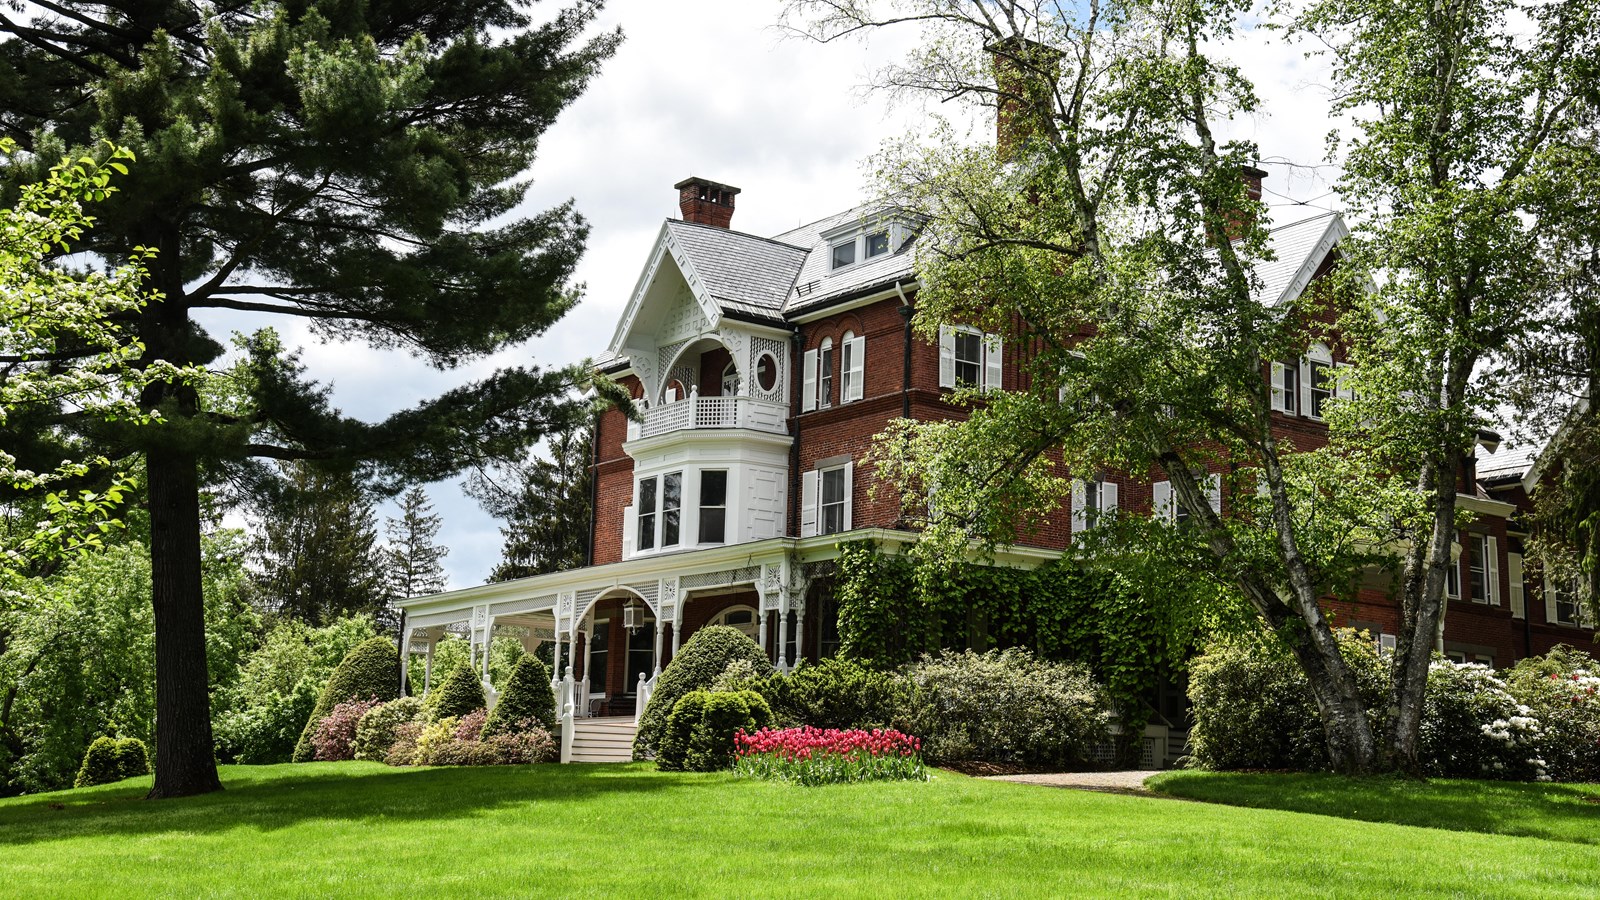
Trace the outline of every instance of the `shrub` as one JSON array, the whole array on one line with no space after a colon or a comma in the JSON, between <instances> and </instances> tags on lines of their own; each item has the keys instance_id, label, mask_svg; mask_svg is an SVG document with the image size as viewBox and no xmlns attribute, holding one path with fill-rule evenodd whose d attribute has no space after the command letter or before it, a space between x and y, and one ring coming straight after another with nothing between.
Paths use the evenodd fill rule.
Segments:
<instances>
[{"instance_id":1,"label":"shrub","mask_svg":"<svg viewBox=\"0 0 1600 900\"><path fill-rule=\"evenodd\" d=\"M422 706L421 701L413 697L402 697L393 701L373 707L360 718L351 747L353 759L385 762L397 739L397 729L401 725L415 721L421 716Z\"/></svg>"},{"instance_id":2,"label":"shrub","mask_svg":"<svg viewBox=\"0 0 1600 900\"><path fill-rule=\"evenodd\" d=\"M439 685L432 690L424 702L425 713L431 722L447 718L458 718L478 709L483 709L487 704L479 673L466 663L462 663L452 670Z\"/></svg>"},{"instance_id":3,"label":"shrub","mask_svg":"<svg viewBox=\"0 0 1600 900\"><path fill-rule=\"evenodd\" d=\"M684 696L674 707L661 741L658 764L663 770L714 771L731 767L736 748L735 739L740 732L752 733L769 725L772 717L770 710L760 695L750 691L726 692L694 691Z\"/></svg>"},{"instance_id":4,"label":"shrub","mask_svg":"<svg viewBox=\"0 0 1600 900\"><path fill-rule=\"evenodd\" d=\"M735 774L748 777L789 780L806 785L888 780L927 780L929 776L920 754L920 740L892 729L846 730L801 727L777 730L768 729L736 736Z\"/></svg>"},{"instance_id":5,"label":"shrub","mask_svg":"<svg viewBox=\"0 0 1600 900\"><path fill-rule=\"evenodd\" d=\"M912 691L903 676L869 669L857 662L835 657L813 664L801 664L788 675L777 673L742 678L740 666L749 665L742 660L735 663L719 682L719 686L754 690L762 695L772 709L775 721L786 726L806 725L826 729L879 729L905 723Z\"/></svg>"},{"instance_id":6,"label":"shrub","mask_svg":"<svg viewBox=\"0 0 1600 900\"><path fill-rule=\"evenodd\" d=\"M356 736L359 722L367 712L381 705L376 699L346 701L335 706L331 712L319 722L312 738L315 761L339 761L353 759L353 742Z\"/></svg>"},{"instance_id":7,"label":"shrub","mask_svg":"<svg viewBox=\"0 0 1600 900\"><path fill-rule=\"evenodd\" d=\"M746 659L754 666L770 668L765 652L749 637L736 629L725 626L709 626L696 631L681 648L660 676L654 692L641 717L634 747L636 759L656 753L669 717L681 698L693 691L707 689L735 660Z\"/></svg>"},{"instance_id":8,"label":"shrub","mask_svg":"<svg viewBox=\"0 0 1600 900\"><path fill-rule=\"evenodd\" d=\"M514 730L518 722L530 719L546 730L556 727L556 702L549 671L541 661L530 655L524 654L514 667L504 690L484 726L482 734L484 738Z\"/></svg>"},{"instance_id":9,"label":"shrub","mask_svg":"<svg viewBox=\"0 0 1600 900\"><path fill-rule=\"evenodd\" d=\"M487 718L487 711L481 708L464 715L460 718L454 733L454 739L459 742L478 741L484 729Z\"/></svg>"},{"instance_id":10,"label":"shrub","mask_svg":"<svg viewBox=\"0 0 1600 900\"><path fill-rule=\"evenodd\" d=\"M144 743L134 738L115 739L103 736L94 740L87 749L74 782L73 787L85 787L111 783L148 774L149 770L147 753Z\"/></svg>"},{"instance_id":11,"label":"shrub","mask_svg":"<svg viewBox=\"0 0 1600 900\"><path fill-rule=\"evenodd\" d=\"M455 717L445 717L425 724L416 738L416 747L412 765L435 765L450 752L449 745L455 743L455 730L460 720Z\"/></svg>"},{"instance_id":12,"label":"shrub","mask_svg":"<svg viewBox=\"0 0 1600 900\"><path fill-rule=\"evenodd\" d=\"M1539 748L1548 775L1555 780L1565 782L1600 781L1600 665L1586 654L1562 645L1542 657L1531 657L1520 661L1506 676L1507 688L1519 702L1529 707L1542 726Z\"/></svg>"},{"instance_id":13,"label":"shrub","mask_svg":"<svg viewBox=\"0 0 1600 900\"><path fill-rule=\"evenodd\" d=\"M409 723L398 728L399 734L388 761L392 765L465 766L530 764L548 761L556 757L557 745L550 733L532 720L523 720L485 740L478 737L483 727L483 714L481 710L460 719L445 718L431 724Z\"/></svg>"},{"instance_id":14,"label":"shrub","mask_svg":"<svg viewBox=\"0 0 1600 900\"><path fill-rule=\"evenodd\" d=\"M1477 664L1459 664L1437 658L1431 663L1426 684L1418 750L1423 774L1430 776L1529 780L1546 774L1537 750L1541 729L1530 708L1517 702L1489 667Z\"/></svg>"},{"instance_id":15,"label":"shrub","mask_svg":"<svg viewBox=\"0 0 1600 900\"><path fill-rule=\"evenodd\" d=\"M1105 693L1082 665L1046 662L1019 648L983 653L946 651L909 666L908 677L917 692L911 715L914 732L922 738L922 749L929 761L949 763L971 761L1020 763L1029 766L1069 767L1086 765L1091 747L1106 740L1110 710Z\"/></svg>"},{"instance_id":16,"label":"shrub","mask_svg":"<svg viewBox=\"0 0 1600 900\"><path fill-rule=\"evenodd\" d=\"M1302 669L1281 642L1265 637L1251 643L1214 645L1190 664L1188 693L1192 703L1193 727L1189 736L1193 760L1206 768L1320 770L1329 767L1326 740L1319 712ZM1369 637L1343 629L1337 633L1344 658L1351 667L1368 710L1379 711L1387 692L1385 667Z\"/></svg>"},{"instance_id":17,"label":"shrub","mask_svg":"<svg viewBox=\"0 0 1600 900\"><path fill-rule=\"evenodd\" d=\"M398 694L398 655L393 644L387 638L374 637L359 644L347 654L334 671L320 695L310 718L306 723L293 757L294 762L310 761L315 755L312 738L320 724L338 704L351 700L372 698L381 701L393 700Z\"/></svg>"},{"instance_id":18,"label":"shrub","mask_svg":"<svg viewBox=\"0 0 1600 900\"><path fill-rule=\"evenodd\" d=\"M416 764L418 741L425 727L425 723L419 718L398 724L394 728L394 740L383 760L387 766L408 766Z\"/></svg>"},{"instance_id":19,"label":"shrub","mask_svg":"<svg viewBox=\"0 0 1600 900\"><path fill-rule=\"evenodd\" d=\"M291 759L299 739L316 706L319 692L315 676L306 676L296 683L289 694L265 692L248 703L220 715L215 725L215 739L218 756L222 761L253 765L285 762Z\"/></svg>"},{"instance_id":20,"label":"shrub","mask_svg":"<svg viewBox=\"0 0 1600 900\"><path fill-rule=\"evenodd\" d=\"M558 755L559 747L551 732L530 719L518 723L513 729L499 732L482 741L489 749L491 764L504 765L532 764L553 761Z\"/></svg>"}]
</instances>

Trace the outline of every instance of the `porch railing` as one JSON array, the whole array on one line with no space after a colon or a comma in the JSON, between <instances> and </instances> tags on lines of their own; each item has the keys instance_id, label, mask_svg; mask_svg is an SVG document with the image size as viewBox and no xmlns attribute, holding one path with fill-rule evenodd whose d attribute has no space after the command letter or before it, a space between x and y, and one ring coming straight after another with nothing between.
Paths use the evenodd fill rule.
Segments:
<instances>
[{"instance_id":1,"label":"porch railing","mask_svg":"<svg viewBox=\"0 0 1600 900\"><path fill-rule=\"evenodd\" d=\"M687 399L655 405L643 410L643 422L629 422L629 439L651 437L676 431L694 429L725 429L742 428L786 435L788 410L787 405L745 396L714 396L704 397L692 392Z\"/></svg>"},{"instance_id":2,"label":"porch railing","mask_svg":"<svg viewBox=\"0 0 1600 900\"><path fill-rule=\"evenodd\" d=\"M654 691L659 676L659 672L647 679L642 671L640 672L636 692L635 727L637 727L644 711Z\"/></svg>"}]
</instances>

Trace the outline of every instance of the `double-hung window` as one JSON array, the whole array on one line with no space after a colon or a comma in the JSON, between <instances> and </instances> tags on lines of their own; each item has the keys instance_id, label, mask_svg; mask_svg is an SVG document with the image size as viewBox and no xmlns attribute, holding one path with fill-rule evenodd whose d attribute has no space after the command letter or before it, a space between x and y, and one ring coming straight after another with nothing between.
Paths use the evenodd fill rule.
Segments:
<instances>
[{"instance_id":1,"label":"double-hung window","mask_svg":"<svg viewBox=\"0 0 1600 900\"><path fill-rule=\"evenodd\" d=\"M1311 399L1309 413L1313 418L1326 418L1325 403L1334 397L1333 363L1313 359L1308 362L1310 382L1309 390Z\"/></svg>"},{"instance_id":2,"label":"double-hung window","mask_svg":"<svg viewBox=\"0 0 1600 900\"><path fill-rule=\"evenodd\" d=\"M1100 477L1099 479L1074 481L1073 489L1072 527L1075 534L1094 527L1105 517L1115 514L1118 506L1118 484Z\"/></svg>"},{"instance_id":3,"label":"double-hung window","mask_svg":"<svg viewBox=\"0 0 1600 900\"><path fill-rule=\"evenodd\" d=\"M846 476L845 467L841 466L820 471L821 489L820 522L822 534L840 533L846 530L846 511L849 500L846 494Z\"/></svg>"},{"instance_id":4,"label":"double-hung window","mask_svg":"<svg viewBox=\"0 0 1600 900\"><path fill-rule=\"evenodd\" d=\"M675 546L680 543L681 511L682 501L682 473L671 473L662 476L662 535L661 546L666 547Z\"/></svg>"},{"instance_id":5,"label":"double-hung window","mask_svg":"<svg viewBox=\"0 0 1600 900\"><path fill-rule=\"evenodd\" d=\"M1576 577L1559 581L1552 591L1551 610L1554 623L1574 626L1583 624L1583 611L1578 600L1578 585Z\"/></svg>"},{"instance_id":6,"label":"double-hung window","mask_svg":"<svg viewBox=\"0 0 1600 900\"><path fill-rule=\"evenodd\" d=\"M832 405L833 368L834 349L831 337L823 340L818 352L818 366L819 372L817 402L818 408L825 408Z\"/></svg>"},{"instance_id":7,"label":"double-hung window","mask_svg":"<svg viewBox=\"0 0 1600 900\"><path fill-rule=\"evenodd\" d=\"M726 505L728 474L727 470L708 470L700 472L700 496L698 538L699 544L710 544L723 543L725 539Z\"/></svg>"},{"instance_id":8,"label":"double-hung window","mask_svg":"<svg viewBox=\"0 0 1600 900\"><path fill-rule=\"evenodd\" d=\"M638 552L680 544L682 494L682 472L640 479L638 490L638 506L634 547Z\"/></svg>"},{"instance_id":9,"label":"double-hung window","mask_svg":"<svg viewBox=\"0 0 1600 900\"><path fill-rule=\"evenodd\" d=\"M815 469L804 473L802 482L801 515L801 536L805 537L846 532L852 530L853 463L846 458L822 460Z\"/></svg>"},{"instance_id":10,"label":"double-hung window","mask_svg":"<svg viewBox=\"0 0 1600 900\"><path fill-rule=\"evenodd\" d=\"M1000 390L1002 385L1002 343L998 335L986 334L974 328L962 326L940 326L940 386L944 388L979 388L987 391Z\"/></svg>"},{"instance_id":11,"label":"double-hung window","mask_svg":"<svg viewBox=\"0 0 1600 900\"><path fill-rule=\"evenodd\" d=\"M1492 605L1499 605L1499 590L1498 541L1494 536L1473 534L1468 542L1470 555L1469 570L1471 581L1471 598L1474 602Z\"/></svg>"},{"instance_id":12,"label":"double-hung window","mask_svg":"<svg viewBox=\"0 0 1600 900\"><path fill-rule=\"evenodd\" d=\"M837 403L846 403L862 399L864 390L865 337L846 330L837 346L831 337L824 338L816 349L806 351L802 363L802 412L834 406L834 365L837 349L840 362L841 380Z\"/></svg>"},{"instance_id":13,"label":"double-hung window","mask_svg":"<svg viewBox=\"0 0 1600 900\"><path fill-rule=\"evenodd\" d=\"M1292 415L1297 412L1298 386L1299 369L1297 365L1275 360L1271 365L1272 389L1272 409Z\"/></svg>"},{"instance_id":14,"label":"double-hung window","mask_svg":"<svg viewBox=\"0 0 1600 900\"><path fill-rule=\"evenodd\" d=\"M653 549L656 545L657 505L658 479L653 477L639 481L639 494L636 548L641 551Z\"/></svg>"},{"instance_id":15,"label":"double-hung window","mask_svg":"<svg viewBox=\"0 0 1600 900\"><path fill-rule=\"evenodd\" d=\"M1461 595L1460 574L1460 561L1454 559L1447 561L1446 574L1446 596L1451 599L1460 599Z\"/></svg>"}]
</instances>

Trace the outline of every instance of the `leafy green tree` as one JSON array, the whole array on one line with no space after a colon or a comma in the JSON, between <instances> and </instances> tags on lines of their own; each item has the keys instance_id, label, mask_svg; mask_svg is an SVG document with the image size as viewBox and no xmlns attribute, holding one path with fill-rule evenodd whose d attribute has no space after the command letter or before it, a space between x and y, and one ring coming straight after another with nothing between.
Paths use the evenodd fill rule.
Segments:
<instances>
[{"instance_id":1,"label":"leafy green tree","mask_svg":"<svg viewBox=\"0 0 1600 900\"><path fill-rule=\"evenodd\" d=\"M1235 2L1114 2L1069 9L1014 0L932 0L841 4L796 0L788 5L789 23L823 42L909 22L925 30L911 58L883 74L887 88L966 100L1002 124L999 150L934 117L930 134L889 145L876 165L883 201L925 221L917 243L914 327L929 341L952 322L1001 336L1021 371L1019 390L957 392L972 408L964 422L898 422L876 445L877 474L899 488L910 519L926 526L914 550L927 594L975 539L989 549L1024 537L1072 494L1071 480L1108 472L1169 481L1186 520L1179 528L1152 521L1099 522L1078 544L1130 566L1107 566L1142 588L1173 583L1173 566L1187 567L1201 597L1237 597L1283 640L1306 671L1337 769L1354 772L1379 767L1379 747L1356 683L1318 600L1346 586L1370 556L1381 498L1328 489L1348 467L1335 458L1311 461L1273 435L1269 361L1302 354L1315 316L1307 303L1286 310L1260 295L1255 265L1267 252L1264 207L1248 196L1240 171L1257 156L1254 146L1218 139L1217 122L1256 110L1256 97L1240 71L1209 50L1225 44L1246 7ZM1228 470L1222 511L1211 507L1206 471Z\"/></svg>"},{"instance_id":2,"label":"leafy green tree","mask_svg":"<svg viewBox=\"0 0 1600 900\"><path fill-rule=\"evenodd\" d=\"M128 324L125 341L142 341L138 359L159 376L141 392L140 409L161 412L164 423L95 433L107 446L142 454L149 475L159 714L153 798L217 791L204 672L199 501L201 467L264 459L342 462L390 487L448 478L469 463L514 456L579 413L565 399L574 373L510 367L371 424L344 416L274 339L254 338L245 346L236 395L225 404L193 385L158 374L163 366L211 365L222 349L195 319L197 311L224 309L302 319L322 336L408 351L441 368L458 367L542 332L572 306L578 296L569 283L586 230L570 203L540 213L517 213L540 137L613 52L621 35L583 36L601 7L598 0L580 0L537 23L521 1L347 4L336 0L206 5L161 0L136 7L40 3L0 20L1 130L31 154L8 161L0 180L13 186L38 179L43 160L75 157L104 137L132 149L142 161L77 248L120 265L150 247L143 287L156 298Z\"/></svg>"},{"instance_id":3,"label":"leafy green tree","mask_svg":"<svg viewBox=\"0 0 1600 900\"><path fill-rule=\"evenodd\" d=\"M257 579L257 601L264 610L279 616L299 619L316 626L350 615L384 616L388 609L381 551L378 547L373 503L347 473L321 471L303 463L283 464L284 478L273 485L270 498L261 507L253 556L260 574Z\"/></svg>"},{"instance_id":4,"label":"leafy green tree","mask_svg":"<svg viewBox=\"0 0 1600 900\"><path fill-rule=\"evenodd\" d=\"M401 517L388 519L386 526L388 542L383 552L386 593L390 599L401 599L441 592L447 587L442 561L449 551L435 543L443 519L434 513L425 490L415 486L400 498Z\"/></svg>"},{"instance_id":5,"label":"leafy green tree","mask_svg":"<svg viewBox=\"0 0 1600 900\"><path fill-rule=\"evenodd\" d=\"M593 432L589 424L550 436L545 446L545 455L535 454L523 463L498 467L494 471L474 473L465 486L488 512L507 523L500 529L505 541L500 562L491 573L490 581L503 581L581 567L587 563L589 532L591 524L592 448Z\"/></svg>"},{"instance_id":6,"label":"leafy green tree","mask_svg":"<svg viewBox=\"0 0 1600 900\"><path fill-rule=\"evenodd\" d=\"M1566 348L1578 343L1583 297L1568 290L1586 260L1563 251L1593 242L1600 173L1595 137L1600 50L1600 2L1579 0L1529 6L1504 0L1407 0L1384 2L1318 0L1293 23L1330 54L1338 111L1350 114L1356 126L1335 146L1344 170L1338 189L1362 227L1344 249L1355 308L1341 323L1357 352L1356 397L1335 419L1335 434L1369 470L1371 483L1392 486L1398 496L1392 532L1404 548L1400 579L1402 620L1393 664L1389 748L1397 764L1419 771L1419 730L1431 657L1437 645L1457 529L1465 517L1459 501L1464 466L1483 424L1496 418L1516 348L1532 334Z\"/></svg>"}]
</instances>

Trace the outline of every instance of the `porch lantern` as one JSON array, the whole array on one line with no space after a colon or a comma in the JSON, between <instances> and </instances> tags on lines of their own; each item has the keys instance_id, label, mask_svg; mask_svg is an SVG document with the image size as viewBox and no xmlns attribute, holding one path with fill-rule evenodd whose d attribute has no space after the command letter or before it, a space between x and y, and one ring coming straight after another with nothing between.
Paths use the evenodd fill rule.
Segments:
<instances>
[{"instance_id":1,"label":"porch lantern","mask_svg":"<svg viewBox=\"0 0 1600 900\"><path fill-rule=\"evenodd\" d=\"M636 632L643 624L641 610L636 600L629 600L623 609L623 624L630 634Z\"/></svg>"}]
</instances>

